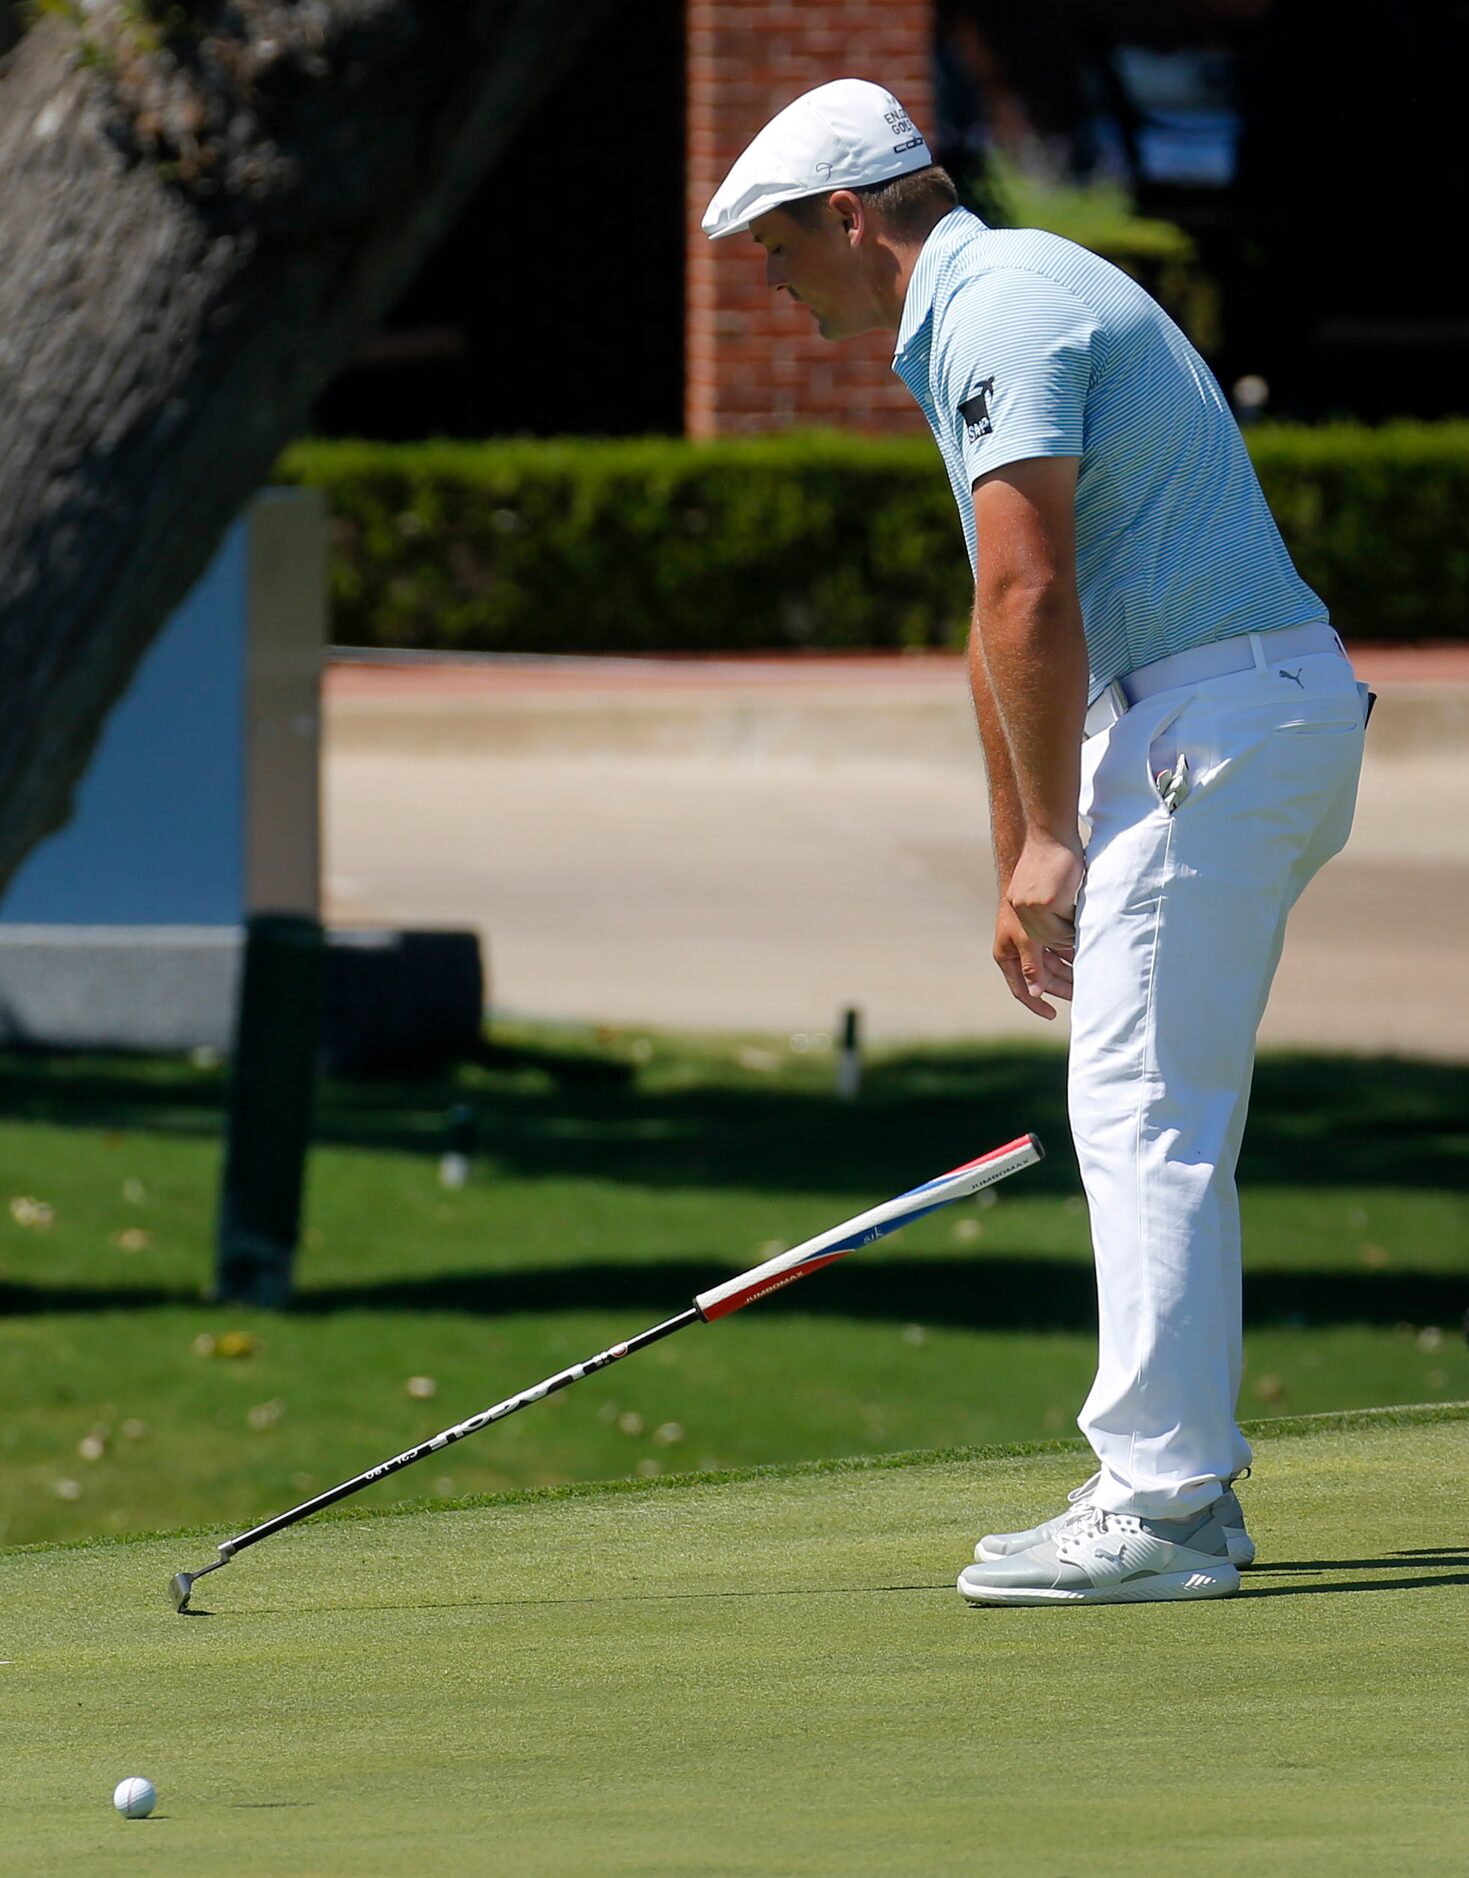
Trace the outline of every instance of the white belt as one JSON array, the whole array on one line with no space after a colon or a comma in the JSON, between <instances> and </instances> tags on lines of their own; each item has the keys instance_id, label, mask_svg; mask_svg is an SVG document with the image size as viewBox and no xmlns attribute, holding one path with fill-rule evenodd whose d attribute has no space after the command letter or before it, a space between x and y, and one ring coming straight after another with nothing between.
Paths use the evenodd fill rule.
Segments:
<instances>
[{"instance_id":1,"label":"white belt","mask_svg":"<svg viewBox=\"0 0 1469 1878\"><path fill-rule=\"evenodd\" d=\"M1258 667L1262 670L1287 659L1323 653L1345 654L1339 636L1326 621L1317 621L1268 632L1242 634L1160 658L1112 681L1089 706L1084 722L1084 737L1089 738L1111 727L1135 704L1153 694Z\"/></svg>"}]
</instances>

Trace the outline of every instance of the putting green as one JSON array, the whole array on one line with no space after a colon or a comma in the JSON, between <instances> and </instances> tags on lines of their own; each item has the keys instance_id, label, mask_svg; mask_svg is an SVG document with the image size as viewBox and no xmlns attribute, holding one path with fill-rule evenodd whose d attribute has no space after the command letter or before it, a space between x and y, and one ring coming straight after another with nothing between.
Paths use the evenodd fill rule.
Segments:
<instances>
[{"instance_id":1,"label":"putting green","mask_svg":"<svg viewBox=\"0 0 1469 1878\"><path fill-rule=\"evenodd\" d=\"M21 1873L440 1873L1005 1874L1005 1878L1161 1873L1446 1874L1465 1870L1465 1691L1469 1668L1469 1404L1270 1425L1244 1496L1262 1558L1236 1599L1191 1605L984 1611L966 1609L951 1586L980 1529L1022 1524L1053 1509L1083 1466L1079 1452L988 1452L546 1495L390 1517L322 1520L269 1542L197 1587L206 1615L176 1617L164 1599L169 1574L205 1563L222 1533L16 1551L3 1556L4 1869ZM140 1772L157 1782L160 1810L149 1822L121 1822L108 1804L115 1781Z\"/></svg>"}]
</instances>

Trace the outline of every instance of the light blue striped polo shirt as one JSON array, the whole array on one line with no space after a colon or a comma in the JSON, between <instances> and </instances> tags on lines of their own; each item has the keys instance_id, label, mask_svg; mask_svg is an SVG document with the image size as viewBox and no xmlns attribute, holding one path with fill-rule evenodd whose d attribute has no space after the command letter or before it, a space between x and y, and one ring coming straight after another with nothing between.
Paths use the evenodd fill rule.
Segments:
<instances>
[{"instance_id":1,"label":"light blue striped polo shirt","mask_svg":"<svg viewBox=\"0 0 1469 1878\"><path fill-rule=\"evenodd\" d=\"M1156 302L1125 273L1076 244L1043 231L991 229L968 211L954 210L935 227L922 249L907 291L893 365L926 414L945 460L974 566L976 550L972 489L977 478L1010 462L1042 456L1077 456L1076 542L1079 591L1089 655L1091 700L1114 678L1171 653L1248 631L1267 631L1328 617L1323 602L1297 575L1271 516L1233 416L1205 362Z\"/></svg>"}]
</instances>

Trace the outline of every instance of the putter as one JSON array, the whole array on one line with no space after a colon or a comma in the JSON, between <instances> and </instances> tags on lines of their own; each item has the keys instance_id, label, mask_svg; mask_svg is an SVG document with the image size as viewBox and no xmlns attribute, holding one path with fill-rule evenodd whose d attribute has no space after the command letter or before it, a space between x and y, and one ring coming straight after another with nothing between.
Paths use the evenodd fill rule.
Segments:
<instances>
[{"instance_id":1,"label":"putter","mask_svg":"<svg viewBox=\"0 0 1469 1878\"><path fill-rule=\"evenodd\" d=\"M1039 1139L1031 1133L875 1207L696 1296L691 1308L505 1399L424 1442L218 1545L219 1558L194 1572L178 1572L171 1581L170 1592L175 1611L187 1611L193 1586L205 1575L223 1568L240 1552L503 1418L687 1327L727 1316L958 1199L965 1198L1045 1158Z\"/></svg>"}]
</instances>

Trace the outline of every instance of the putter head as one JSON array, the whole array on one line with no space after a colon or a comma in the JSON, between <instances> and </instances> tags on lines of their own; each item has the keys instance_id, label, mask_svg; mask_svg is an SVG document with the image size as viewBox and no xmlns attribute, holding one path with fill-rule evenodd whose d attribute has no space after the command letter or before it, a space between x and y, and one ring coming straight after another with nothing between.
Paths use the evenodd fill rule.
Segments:
<instances>
[{"instance_id":1,"label":"putter head","mask_svg":"<svg viewBox=\"0 0 1469 1878\"><path fill-rule=\"evenodd\" d=\"M187 1610L193 1586L199 1578L221 1568L230 1561L227 1554L193 1573L179 1572L170 1581L170 1593L175 1611L181 1613Z\"/></svg>"}]
</instances>

